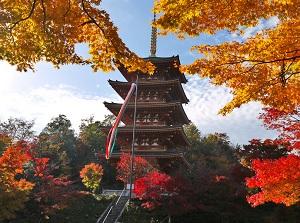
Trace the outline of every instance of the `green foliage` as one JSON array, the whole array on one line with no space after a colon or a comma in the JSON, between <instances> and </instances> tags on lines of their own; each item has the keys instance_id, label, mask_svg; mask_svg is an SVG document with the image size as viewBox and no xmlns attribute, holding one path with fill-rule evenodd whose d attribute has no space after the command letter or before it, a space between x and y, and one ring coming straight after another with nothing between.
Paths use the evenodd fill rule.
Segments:
<instances>
[{"instance_id":1,"label":"green foliage","mask_svg":"<svg viewBox=\"0 0 300 223\"><path fill-rule=\"evenodd\" d=\"M98 121L94 121L94 116L91 116L91 117L87 119L83 119L80 126L80 138L84 145L85 145L94 153L97 151L101 150L105 150L105 144L106 136L99 128L102 124Z\"/></svg>"},{"instance_id":2,"label":"green foliage","mask_svg":"<svg viewBox=\"0 0 300 223\"><path fill-rule=\"evenodd\" d=\"M81 122L79 129L80 129L79 138L77 149L77 154L78 158L80 161L79 165L79 169L82 169L84 165L89 163L96 162L97 160L95 156L95 153L101 151L105 151L105 149L106 135L101 131L100 130L101 122L97 121L94 120L94 116L90 116L90 117L86 119L82 119Z\"/></svg>"},{"instance_id":3,"label":"green foliage","mask_svg":"<svg viewBox=\"0 0 300 223\"><path fill-rule=\"evenodd\" d=\"M0 183L9 178L11 182L17 181L23 178L35 186L25 193L15 190L10 186L11 196L4 196L5 187L0 185L0 207L10 207L16 218L8 220L10 223L55 222L95 222L110 202L109 198L78 192L83 188L83 184L70 182L67 175L72 173L72 180L79 182L79 173L78 169L93 160L102 166L103 171L95 181L94 188L99 188L100 182L102 187L118 189L124 185L116 183L116 168L103 161L94 159L94 152L99 148L104 148L105 138L98 128L101 125L109 124L111 118L107 117L105 121L94 121L93 116L83 121L80 127L80 135L76 137L69 121L63 114L49 122L39 137L34 140L29 138L30 145L31 160L20 167L17 175L0 168ZM186 150L185 156L193 165L193 169L188 171L182 169L170 177L175 178L178 196L176 202L169 203L168 209L176 210L180 206L180 211L172 211L172 222L199 222L199 218L204 222L230 222L253 223L259 222L264 223L295 223L299 218L299 204L288 207L268 203L254 209L245 200L247 189L245 185L245 178L254 175L251 171L240 164L238 158L245 157L249 158L262 151L261 158L275 158L286 153L283 147L274 147L270 144L258 143L253 143L243 150L232 145L227 135L219 133L202 135L195 125L191 124L185 127L186 134L192 143L191 147ZM168 217L167 209L159 208L150 211L140 207L141 201L135 200L131 207L130 222L150 222L151 218L157 222L165 221ZM13 141L6 134L2 134L0 140L4 152ZM126 209L122 221L127 221L128 209ZM9 163L16 165L20 164L21 158ZM25 153L14 153L16 157ZM22 187L20 182L17 189ZM69 152L72 148L73 155ZM74 163L74 158L79 161ZM268 153L272 147L272 153ZM29 183L27 189L31 188ZM0 223L7 223L7 220ZM78 197L78 193L83 195Z\"/></svg>"},{"instance_id":4,"label":"green foliage","mask_svg":"<svg viewBox=\"0 0 300 223\"><path fill-rule=\"evenodd\" d=\"M7 135L9 134L3 133L0 132L0 154L1 156L4 152L8 147L8 146L12 144L12 139Z\"/></svg>"},{"instance_id":5,"label":"green foliage","mask_svg":"<svg viewBox=\"0 0 300 223\"><path fill-rule=\"evenodd\" d=\"M70 174L70 169L77 164L76 148L77 140L75 136L74 131L71 127L73 126L68 118L64 115L60 115L57 117L52 119L46 126L42 131L39 136L39 137L43 139L41 146L42 151L48 153L47 156L51 159L51 163L60 163L59 168L56 172L56 175L62 174L63 175Z\"/></svg>"},{"instance_id":6,"label":"green foliage","mask_svg":"<svg viewBox=\"0 0 300 223\"><path fill-rule=\"evenodd\" d=\"M245 145L241 148L238 149L237 154L240 160L241 164L247 167L250 167L250 164L252 160L257 159L277 159L281 157L284 157L288 155L288 151L287 149L288 145L283 145L277 140L273 140L267 139L263 141L258 139L253 139L249 141L249 144Z\"/></svg>"},{"instance_id":7,"label":"green foliage","mask_svg":"<svg viewBox=\"0 0 300 223\"><path fill-rule=\"evenodd\" d=\"M201 160L205 159L207 163L211 163L213 165L217 164L214 162L219 159L224 159L231 163L237 163L237 158L235 157L235 153L239 147L237 146L233 146L230 142L229 136L225 133L217 133L202 135L198 129L198 128L192 123L183 127L187 136L192 145L187 149L185 155L190 163L193 165L197 165L198 162L202 162Z\"/></svg>"},{"instance_id":8,"label":"green foliage","mask_svg":"<svg viewBox=\"0 0 300 223\"><path fill-rule=\"evenodd\" d=\"M184 129L185 133L187 136L189 140L194 146L200 143L201 136L201 132L198 129L194 123L190 123L190 124L184 126Z\"/></svg>"},{"instance_id":9,"label":"green foliage","mask_svg":"<svg viewBox=\"0 0 300 223\"><path fill-rule=\"evenodd\" d=\"M46 215L42 217L36 208L27 203L26 210L19 213L18 218L10 220L10 223L31 223L35 222L46 223L70 223L68 222L77 223L95 223L100 216L102 212L106 209L109 204L114 198L109 196L95 196L89 193L82 193L82 195L77 199L73 201L69 207L62 210L58 210L55 214ZM30 209L30 212L25 211ZM5 223L4 221L0 223Z\"/></svg>"},{"instance_id":10,"label":"green foliage","mask_svg":"<svg viewBox=\"0 0 300 223\"><path fill-rule=\"evenodd\" d=\"M35 131L32 130L33 127L35 123L34 120L28 121L25 120L20 118L14 118L10 117L7 121L8 122L1 122L0 120L0 133L5 134L16 142L16 141L25 140L32 140L35 135Z\"/></svg>"},{"instance_id":11,"label":"green foliage","mask_svg":"<svg viewBox=\"0 0 300 223\"><path fill-rule=\"evenodd\" d=\"M103 121L101 123L102 126L112 126L114 123L116 119L116 116L112 114L108 115L105 115L105 117Z\"/></svg>"},{"instance_id":12,"label":"green foliage","mask_svg":"<svg viewBox=\"0 0 300 223\"><path fill-rule=\"evenodd\" d=\"M244 223L297 223L300 216L299 207L293 206L288 208L281 205L266 204L264 207L260 207L253 209L248 205L244 205L241 200L237 200L234 207L230 206L226 203L220 203L219 206L222 206L224 212L220 213L215 210L211 209L211 212L200 210L193 211L185 213L174 214L172 217L172 223L181 223L185 222L192 223L197 223L201 222L210 223L218 223L222 222L229 223L233 222ZM154 223L163 222L167 222L168 217L165 212L161 208L150 211L140 206L143 201L133 199L130 208L130 217L128 217L129 205L125 210L119 222L128 222L128 218L130 221L130 223L149 223L153 217Z\"/></svg>"},{"instance_id":13,"label":"green foliage","mask_svg":"<svg viewBox=\"0 0 300 223\"><path fill-rule=\"evenodd\" d=\"M163 222L163 220L167 217L162 209L163 208L157 209L151 210L151 211L141 206L143 201L137 200L139 199L134 199L131 204L127 206L120 220L120 222L128 222L128 218L130 221L130 223L147 223L151 222L151 219L153 219L155 223L159 222Z\"/></svg>"}]
</instances>

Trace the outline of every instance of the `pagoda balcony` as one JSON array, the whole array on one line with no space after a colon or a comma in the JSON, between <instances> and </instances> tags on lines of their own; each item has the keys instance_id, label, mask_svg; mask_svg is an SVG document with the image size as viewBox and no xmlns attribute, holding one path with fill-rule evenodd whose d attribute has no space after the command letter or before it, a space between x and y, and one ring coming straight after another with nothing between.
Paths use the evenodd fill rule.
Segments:
<instances>
[{"instance_id":1,"label":"pagoda balcony","mask_svg":"<svg viewBox=\"0 0 300 223\"><path fill-rule=\"evenodd\" d=\"M190 121L187 116L180 102L174 102L170 103L141 103L137 104L137 108L136 110L137 114L136 119L138 125L153 125L157 126L170 125L179 125L188 124ZM125 125L133 125L134 104L128 104L123 116L122 121ZM104 105L116 116L117 116L122 104L116 103L112 103L104 102Z\"/></svg>"},{"instance_id":2,"label":"pagoda balcony","mask_svg":"<svg viewBox=\"0 0 300 223\"><path fill-rule=\"evenodd\" d=\"M167 150L170 149L174 149L185 148L191 145L184 132L182 126L165 126L161 127L151 126L144 127L140 126L136 126L135 133L135 143L138 145L144 145L150 148L155 148L159 147ZM118 130L117 142L121 145L121 148L131 148L132 144L132 138L133 128L131 127L125 126L123 127L119 127ZM110 127L106 126L100 128L104 133L108 134Z\"/></svg>"}]
</instances>

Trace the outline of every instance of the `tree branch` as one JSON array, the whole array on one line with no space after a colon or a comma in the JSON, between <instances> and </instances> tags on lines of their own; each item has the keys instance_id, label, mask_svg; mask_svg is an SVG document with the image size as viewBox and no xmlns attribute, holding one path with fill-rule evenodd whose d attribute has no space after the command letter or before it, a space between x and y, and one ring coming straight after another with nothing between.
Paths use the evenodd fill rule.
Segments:
<instances>
[{"instance_id":1,"label":"tree branch","mask_svg":"<svg viewBox=\"0 0 300 223\"><path fill-rule=\"evenodd\" d=\"M90 23L94 23L101 31L106 39L108 39L106 35L106 32L105 31L97 22L89 13L85 7L84 2L84 0L80 1L82 2L82 6L84 11L86 14L90 19L91 20L82 24L83 25ZM121 55L123 54L117 49L117 48L112 41L111 39L110 42L116 51ZM107 52L107 49L106 50Z\"/></svg>"},{"instance_id":2,"label":"tree branch","mask_svg":"<svg viewBox=\"0 0 300 223\"><path fill-rule=\"evenodd\" d=\"M71 4L70 0L68 2L68 8L66 12L64 13L63 18L64 24L66 24L66 17L68 13L69 13L71 8ZM65 26L63 26L63 31L65 34Z\"/></svg>"},{"instance_id":3,"label":"tree branch","mask_svg":"<svg viewBox=\"0 0 300 223\"><path fill-rule=\"evenodd\" d=\"M222 65L231 65L238 64L246 62L253 63L257 63L253 65L258 65L270 63L280 62L284 61L288 61L292 60L295 61L295 60L300 58L300 54L299 56L295 56L287 58L280 59L276 59L268 61L258 60L250 60L242 59L238 61L234 62L230 62L221 64ZM298 49L296 53L299 51Z\"/></svg>"},{"instance_id":4,"label":"tree branch","mask_svg":"<svg viewBox=\"0 0 300 223\"><path fill-rule=\"evenodd\" d=\"M13 23L11 24L13 24L12 27L10 27L11 30L17 25L21 22L26 20L30 18L34 11L36 4L37 0L34 0L30 11L28 16L24 18L22 18L19 20Z\"/></svg>"},{"instance_id":5,"label":"tree branch","mask_svg":"<svg viewBox=\"0 0 300 223\"><path fill-rule=\"evenodd\" d=\"M46 22L46 16L47 18L46 9L44 4L44 0L42 0L42 4L43 14L43 27L45 32L48 33L46 28L46 24L45 26Z\"/></svg>"}]
</instances>

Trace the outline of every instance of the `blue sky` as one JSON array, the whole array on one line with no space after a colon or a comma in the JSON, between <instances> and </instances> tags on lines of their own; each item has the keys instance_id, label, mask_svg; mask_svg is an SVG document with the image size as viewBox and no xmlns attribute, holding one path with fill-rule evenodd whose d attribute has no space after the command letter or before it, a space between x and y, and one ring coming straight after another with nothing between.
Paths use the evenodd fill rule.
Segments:
<instances>
[{"instance_id":1,"label":"blue sky","mask_svg":"<svg viewBox=\"0 0 300 223\"><path fill-rule=\"evenodd\" d=\"M15 71L15 67L10 66L5 62L0 62L0 120L5 121L10 117L31 120L35 119L35 128L37 132L41 131L52 118L62 114L66 115L71 121L74 129L77 130L81 120L94 114L96 120L103 120L105 114L110 114L103 104L104 101L122 102L121 98L114 92L108 83L108 79L124 81L123 77L118 71L107 73L100 72L94 73L91 68L76 65L64 66L59 69L53 68L51 64L41 63L37 64L35 73L30 72L22 73ZM265 130L262 126L262 122L257 119L262 106L258 103L250 103L235 110L232 114L225 116L217 115L218 110L222 108L232 97L227 89L223 87L216 87L209 84L207 80L200 79L197 75L187 76L188 82L184 87L190 102L184 108L190 120L195 123L202 134L218 132L228 134L232 143L245 144L252 138L258 138L263 139L276 137L277 132ZM149 24L153 17L151 10L154 1L124 0L106 0L101 7L109 12L112 20L119 29L119 34L128 47L142 57L148 57L150 53L150 40L151 28ZM158 37L156 56L165 57L179 55L182 64L190 63L199 56L189 50L192 45L208 43L213 44L232 39L241 38L223 31L214 36L203 35L199 38L180 41L175 36ZM261 24L257 27L248 30L245 35L249 36L265 26ZM87 47L78 45L78 50L83 56L87 56ZM269 22L269 26L277 22L275 18Z\"/></svg>"}]
</instances>

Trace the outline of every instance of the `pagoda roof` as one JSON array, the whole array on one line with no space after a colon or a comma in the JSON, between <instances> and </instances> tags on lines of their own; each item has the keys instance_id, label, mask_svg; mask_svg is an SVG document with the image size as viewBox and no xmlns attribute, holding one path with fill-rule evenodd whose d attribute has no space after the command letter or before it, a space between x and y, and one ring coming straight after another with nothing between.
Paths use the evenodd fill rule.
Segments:
<instances>
[{"instance_id":1,"label":"pagoda roof","mask_svg":"<svg viewBox=\"0 0 300 223\"><path fill-rule=\"evenodd\" d=\"M137 114L142 113L143 113L143 111L147 110L151 112L165 113L172 117L173 120L176 120L176 123L187 124L190 122L180 102L171 102L167 103L137 103ZM133 123L133 117L129 114L133 114L135 105L133 104L128 104L124 113L122 120L123 123L127 124L129 123ZM117 116L119 112L122 105L123 104L117 103L113 103L104 102L104 105L116 116Z\"/></svg>"},{"instance_id":2,"label":"pagoda roof","mask_svg":"<svg viewBox=\"0 0 300 223\"><path fill-rule=\"evenodd\" d=\"M138 87L139 90L141 88L145 90L150 90L165 89L169 87L171 88L171 92L170 93L177 96L179 100L183 103L187 103L190 101L189 100L186 95L181 84L178 79L175 79L171 80L165 80L145 81L140 81L137 83ZM119 81L108 80L109 83L118 94L124 99L125 99L132 83ZM138 89L138 95L140 92Z\"/></svg>"},{"instance_id":3,"label":"pagoda roof","mask_svg":"<svg viewBox=\"0 0 300 223\"><path fill-rule=\"evenodd\" d=\"M139 135L144 137L145 134L152 137L163 138L164 140L168 140L172 145L178 147L178 148L183 147L187 147L191 145L182 127L183 126L143 126L139 125L141 126L136 126L135 131L136 138L140 136ZM132 138L133 126L122 126L118 128L118 130L117 141L122 145L128 144L128 141L132 142ZM101 132L102 131L106 134L108 134L111 127L109 126L104 126L100 127Z\"/></svg>"},{"instance_id":4,"label":"pagoda roof","mask_svg":"<svg viewBox=\"0 0 300 223\"><path fill-rule=\"evenodd\" d=\"M175 78L179 78L181 83L187 83L188 81L183 73L179 71L180 62L179 55L175 56L169 57L151 57L141 58L147 61L149 61L153 64L158 68L159 67L168 68L168 73L173 74L171 75ZM127 81L131 82L135 81L136 77L136 75L141 75L145 73L143 73L139 71L131 72L131 73L127 71L125 67L121 64L117 62L119 71L120 71ZM155 75L155 71L154 74L152 75Z\"/></svg>"},{"instance_id":5,"label":"pagoda roof","mask_svg":"<svg viewBox=\"0 0 300 223\"><path fill-rule=\"evenodd\" d=\"M170 151L162 152L152 151L146 152L134 151L134 155L140 157L153 157L153 158L165 160L166 159L177 159L181 161L181 163L188 167L190 169L192 169L192 167L188 161L186 159L183 153L179 151ZM122 157L123 152L119 151L115 151L111 153L110 159L120 159L121 155ZM102 153L96 153L95 156L99 158L105 158L105 154L104 152Z\"/></svg>"}]
</instances>

